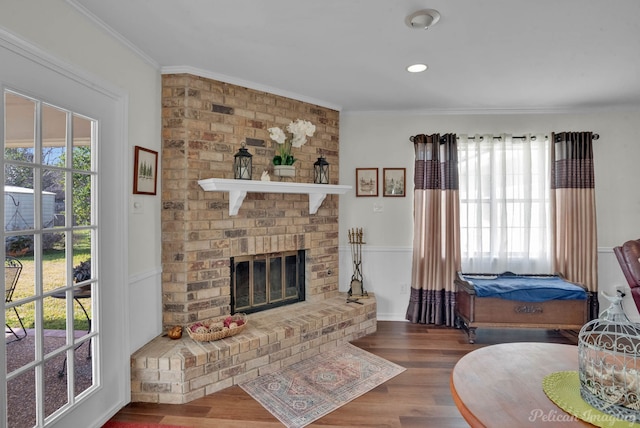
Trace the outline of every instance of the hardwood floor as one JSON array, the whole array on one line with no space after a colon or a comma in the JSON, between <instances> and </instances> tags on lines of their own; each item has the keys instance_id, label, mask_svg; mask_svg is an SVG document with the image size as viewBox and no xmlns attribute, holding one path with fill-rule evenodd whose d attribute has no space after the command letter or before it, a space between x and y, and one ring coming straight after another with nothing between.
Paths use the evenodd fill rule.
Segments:
<instances>
[{"instance_id":1,"label":"hardwood floor","mask_svg":"<svg viewBox=\"0 0 640 428\"><path fill-rule=\"evenodd\" d=\"M405 367L406 371L380 386L309 425L313 427L395 427L399 428L426 427L469 427L454 405L449 387L449 378L452 370L459 358L471 351L487 345L508 342L539 342L577 344L575 334L550 330L512 329L478 329L475 344L469 344L465 333L460 330L430 325L417 325L404 322L391 322L379 321L376 333L351 342L356 346ZM280 422L239 387L235 386L183 405L131 403L114 415L113 420L143 423L153 423L205 428L283 427Z\"/></svg>"}]
</instances>

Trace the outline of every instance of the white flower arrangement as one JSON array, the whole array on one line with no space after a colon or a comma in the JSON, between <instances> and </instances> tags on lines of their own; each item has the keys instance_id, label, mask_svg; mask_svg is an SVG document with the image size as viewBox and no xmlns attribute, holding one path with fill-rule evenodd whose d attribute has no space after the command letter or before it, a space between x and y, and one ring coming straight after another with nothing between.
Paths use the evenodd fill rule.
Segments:
<instances>
[{"instance_id":1,"label":"white flower arrangement","mask_svg":"<svg viewBox=\"0 0 640 428\"><path fill-rule=\"evenodd\" d=\"M293 136L288 140L284 131L278 127L269 128L270 138L280 145L277 155L273 159L274 165L292 165L297 160L291 153L292 147L299 148L307 142L307 137L311 137L314 135L316 128L311 122L300 119L289 123L286 128Z\"/></svg>"}]
</instances>

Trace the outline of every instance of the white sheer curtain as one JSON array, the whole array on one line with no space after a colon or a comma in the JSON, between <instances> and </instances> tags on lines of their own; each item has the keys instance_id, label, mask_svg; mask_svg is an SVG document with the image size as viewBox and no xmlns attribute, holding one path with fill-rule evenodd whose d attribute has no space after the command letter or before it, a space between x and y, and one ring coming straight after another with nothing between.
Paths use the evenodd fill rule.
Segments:
<instances>
[{"instance_id":1,"label":"white sheer curtain","mask_svg":"<svg viewBox=\"0 0 640 428\"><path fill-rule=\"evenodd\" d=\"M462 271L472 273L498 273L509 271L520 274L531 273L552 273L550 194L550 168L549 139L543 135L527 135L515 138L508 134L467 136L458 134L459 180Z\"/></svg>"}]
</instances>

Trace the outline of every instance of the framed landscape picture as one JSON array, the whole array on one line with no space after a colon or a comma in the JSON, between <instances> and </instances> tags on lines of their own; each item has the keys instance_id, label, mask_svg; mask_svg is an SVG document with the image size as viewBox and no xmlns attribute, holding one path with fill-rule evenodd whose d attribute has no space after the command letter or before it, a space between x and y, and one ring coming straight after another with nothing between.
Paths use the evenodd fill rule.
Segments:
<instances>
[{"instance_id":1,"label":"framed landscape picture","mask_svg":"<svg viewBox=\"0 0 640 428\"><path fill-rule=\"evenodd\" d=\"M133 188L133 193L137 194L156 195L157 187L157 176L158 152L137 146L135 146Z\"/></svg>"},{"instance_id":2,"label":"framed landscape picture","mask_svg":"<svg viewBox=\"0 0 640 428\"><path fill-rule=\"evenodd\" d=\"M406 190L406 168L383 168L383 197L404 197Z\"/></svg>"},{"instance_id":3,"label":"framed landscape picture","mask_svg":"<svg viewBox=\"0 0 640 428\"><path fill-rule=\"evenodd\" d=\"M378 197L378 168L356 168L356 197Z\"/></svg>"}]
</instances>

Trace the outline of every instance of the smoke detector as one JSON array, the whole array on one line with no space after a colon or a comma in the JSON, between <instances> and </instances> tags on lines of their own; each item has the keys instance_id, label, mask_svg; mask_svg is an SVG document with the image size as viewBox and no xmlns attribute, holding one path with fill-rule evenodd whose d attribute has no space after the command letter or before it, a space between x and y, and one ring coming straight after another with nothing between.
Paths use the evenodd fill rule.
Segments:
<instances>
[{"instance_id":1,"label":"smoke detector","mask_svg":"<svg viewBox=\"0 0 640 428\"><path fill-rule=\"evenodd\" d=\"M408 27L414 29L423 29L425 30L436 24L440 18L440 14L436 10L430 9L424 9L415 12L406 17L405 22Z\"/></svg>"}]
</instances>

